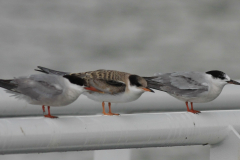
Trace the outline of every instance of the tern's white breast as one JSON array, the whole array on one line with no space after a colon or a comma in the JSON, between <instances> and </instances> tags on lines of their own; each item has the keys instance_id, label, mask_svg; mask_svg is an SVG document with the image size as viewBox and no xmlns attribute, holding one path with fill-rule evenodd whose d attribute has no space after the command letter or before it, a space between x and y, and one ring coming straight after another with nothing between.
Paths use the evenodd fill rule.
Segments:
<instances>
[{"instance_id":1,"label":"tern's white breast","mask_svg":"<svg viewBox=\"0 0 240 160\"><path fill-rule=\"evenodd\" d=\"M100 93L94 92L84 92L83 94L87 96L88 98L93 100L96 101L102 102L105 101L105 102L118 103L130 102L135 100L139 98L142 94L144 92L138 93L128 92L124 92L117 94Z\"/></svg>"}]
</instances>

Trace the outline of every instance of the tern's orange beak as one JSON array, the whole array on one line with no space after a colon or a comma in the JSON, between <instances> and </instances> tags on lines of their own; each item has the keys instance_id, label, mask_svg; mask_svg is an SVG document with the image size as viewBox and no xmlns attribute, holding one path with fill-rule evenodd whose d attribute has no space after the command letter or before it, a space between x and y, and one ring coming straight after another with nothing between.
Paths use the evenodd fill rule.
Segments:
<instances>
[{"instance_id":1,"label":"tern's orange beak","mask_svg":"<svg viewBox=\"0 0 240 160\"><path fill-rule=\"evenodd\" d=\"M89 87L85 87L84 89L96 92L104 93L104 92L97 89L91 86Z\"/></svg>"},{"instance_id":2,"label":"tern's orange beak","mask_svg":"<svg viewBox=\"0 0 240 160\"><path fill-rule=\"evenodd\" d=\"M147 88L141 88L145 91L152 92L154 93L154 91L146 87Z\"/></svg>"}]
</instances>

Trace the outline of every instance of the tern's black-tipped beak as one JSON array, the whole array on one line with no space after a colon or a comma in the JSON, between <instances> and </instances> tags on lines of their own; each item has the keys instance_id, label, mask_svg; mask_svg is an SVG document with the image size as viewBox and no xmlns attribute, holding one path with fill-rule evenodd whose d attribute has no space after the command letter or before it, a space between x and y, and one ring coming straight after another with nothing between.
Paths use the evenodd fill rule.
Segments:
<instances>
[{"instance_id":1,"label":"tern's black-tipped beak","mask_svg":"<svg viewBox=\"0 0 240 160\"><path fill-rule=\"evenodd\" d=\"M236 81L232 80L226 82L230 84L240 85L240 83Z\"/></svg>"}]
</instances>

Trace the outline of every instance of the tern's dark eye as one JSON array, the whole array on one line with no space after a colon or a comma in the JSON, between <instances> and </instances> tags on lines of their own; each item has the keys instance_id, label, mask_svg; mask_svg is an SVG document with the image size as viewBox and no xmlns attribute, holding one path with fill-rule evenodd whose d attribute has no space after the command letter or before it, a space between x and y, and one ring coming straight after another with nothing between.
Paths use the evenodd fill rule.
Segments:
<instances>
[{"instance_id":1,"label":"tern's dark eye","mask_svg":"<svg viewBox=\"0 0 240 160\"><path fill-rule=\"evenodd\" d=\"M135 75L130 75L129 77L130 85L133 86L141 87L142 86L139 82L139 76Z\"/></svg>"},{"instance_id":2,"label":"tern's dark eye","mask_svg":"<svg viewBox=\"0 0 240 160\"><path fill-rule=\"evenodd\" d=\"M208 74L212 75L212 77L216 79L217 78L223 80L227 79L226 78L226 74L225 73L221 71L213 70L214 71L209 71L205 73Z\"/></svg>"}]
</instances>

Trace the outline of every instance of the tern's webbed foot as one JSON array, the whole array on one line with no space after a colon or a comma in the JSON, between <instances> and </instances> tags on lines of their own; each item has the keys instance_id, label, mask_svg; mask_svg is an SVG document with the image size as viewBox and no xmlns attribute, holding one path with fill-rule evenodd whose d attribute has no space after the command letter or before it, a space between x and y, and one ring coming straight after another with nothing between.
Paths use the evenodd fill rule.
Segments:
<instances>
[{"instance_id":1,"label":"tern's webbed foot","mask_svg":"<svg viewBox=\"0 0 240 160\"><path fill-rule=\"evenodd\" d=\"M112 116L115 115L121 115L119 114L118 114L110 112L109 113L103 112L104 115Z\"/></svg>"},{"instance_id":2,"label":"tern's webbed foot","mask_svg":"<svg viewBox=\"0 0 240 160\"><path fill-rule=\"evenodd\" d=\"M116 115L120 115L120 114L109 112L109 114Z\"/></svg>"},{"instance_id":3,"label":"tern's webbed foot","mask_svg":"<svg viewBox=\"0 0 240 160\"><path fill-rule=\"evenodd\" d=\"M56 116L48 115L44 115L44 117L49 118L59 118Z\"/></svg>"},{"instance_id":4,"label":"tern's webbed foot","mask_svg":"<svg viewBox=\"0 0 240 160\"><path fill-rule=\"evenodd\" d=\"M188 110L188 112L190 112L194 114L198 114L202 112L195 110Z\"/></svg>"}]
</instances>

